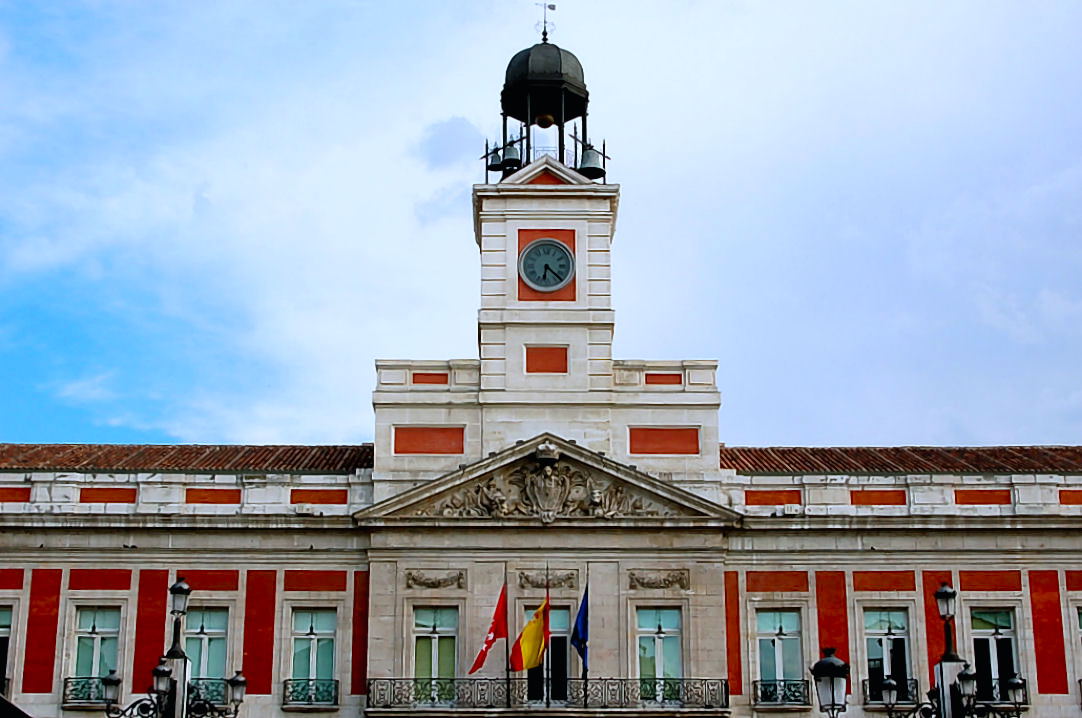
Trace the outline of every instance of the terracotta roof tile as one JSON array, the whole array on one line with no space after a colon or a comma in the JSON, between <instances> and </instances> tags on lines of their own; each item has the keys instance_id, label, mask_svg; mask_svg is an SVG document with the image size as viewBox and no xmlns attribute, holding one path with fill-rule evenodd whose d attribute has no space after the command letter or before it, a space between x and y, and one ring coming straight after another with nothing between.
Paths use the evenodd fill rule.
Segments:
<instances>
[{"instance_id":1,"label":"terracotta roof tile","mask_svg":"<svg viewBox=\"0 0 1082 718\"><path fill-rule=\"evenodd\" d=\"M0 444L0 470L21 470L123 472L134 471L168 472L175 471L232 473L245 471L275 473L352 473L355 469L372 468L373 445L326 446L182 445L34 444Z\"/></svg>"},{"instance_id":2,"label":"terracotta roof tile","mask_svg":"<svg viewBox=\"0 0 1082 718\"><path fill-rule=\"evenodd\" d=\"M744 474L896 474L900 473L997 474L1053 473L1082 474L1082 446L1002 446L978 447L721 447L720 451L720 466Z\"/></svg>"},{"instance_id":3,"label":"terracotta roof tile","mask_svg":"<svg viewBox=\"0 0 1082 718\"><path fill-rule=\"evenodd\" d=\"M140 471L162 472L179 471L214 473L258 472L277 473L348 473L373 466L372 444L337 446L285 445L130 445L76 444L0 444L0 470L26 470L119 472ZM969 474L1053 473L1082 474L1082 446L911 447L724 447L720 447L720 466L745 474L863 474L936 473Z\"/></svg>"}]
</instances>

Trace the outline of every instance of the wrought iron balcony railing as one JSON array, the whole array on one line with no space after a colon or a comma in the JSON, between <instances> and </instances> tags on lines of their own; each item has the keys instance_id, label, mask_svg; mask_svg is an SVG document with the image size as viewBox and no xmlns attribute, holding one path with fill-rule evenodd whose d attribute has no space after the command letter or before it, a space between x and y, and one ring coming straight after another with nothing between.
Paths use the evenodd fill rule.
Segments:
<instances>
[{"instance_id":1,"label":"wrought iron balcony railing","mask_svg":"<svg viewBox=\"0 0 1082 718\"><path fill-rule=\"evenodd\" d=\"M809 681L801 679L790 679L786 680L760 680L753 683L755 704L786 705L810 705Z\"/></svg>"},{"instance_id":2,"label":"wrought iron balcony railing","mask_svg":"<svg viewBox=\"0 0 1082 718\"><path fill-rule=\"evenodd\" d=\"M921 702L925 698L919 694L919 685L917 679L910 678L903 680L897 680L897 704L915 704ZM863 679L862 683L863 705L875 705L883 703L882 680Z\"/></svg>"},{"instance_id":3,"label":"wrought iron balcony railing","mask_svg":"<svg viewBox=\"0 0 1082 718\"><path fill-rule=\"evenodd\" d=\"M370 679L368 683L368 707L373 708L391 708L408 709L420 707L479 708L526 707L540 705L578 707L593 709L618 709L648 707L670 707L723 708L729 707L729 688L727 680L718 678L664 679L610 678L572 679L566 680L566 690L548 691L549 700L531 698L526 678L494 678L440 679L390 678ZM566 695L566 700L554 701L551 695Z\"/></svg>"},{"instance_id":4,"label":"wrought iron balcony railing","mask_svg":"<svg viewBox=\"0 0 1082 718\"><path fill-rule=\"evenodd\" d=\"M1012 703L1009 693L1008 678L1002 678L994 679L978 674L977 682L976 701L997 704L1008 704ZM1022 682L1023 696L1022 705L1029 705L1028 685L1025 679L1019 678Z\"/></svg>"},{"instance_id":5,"label":"wrought iron balcony railing","mask_svg":"<svg viewBox=\"0 0 1082 718\"><path fill-rule=\"evenodd\" d=\"M283 706L333 706L338 705L339 695L339 681L331 679L288 679L284 681L283 700Z\"/></svg>"},{"instance_id":6,"label":"wrought iron balcony railing","mask_svg":"<svg viewBox=\"0 0 1082 718\"><path fill-rule=\"evenodd\" d=\"M69 677L64 679L62 703L66 705L87 704L104 704L104 690L101 677Z\"/></svg>"},{"instance_id":7,"label":"wrought iron balcony railing","mask_svg":"<svg viewBox=\"0 0 1082 718\"><path fill-rule=\"evenodd\" d=\"M201 699L216 706L224 706L227 702L227 681L223 678L196 678L189 681L189 700L196 699Z\"/></svg>"}]
</instances>

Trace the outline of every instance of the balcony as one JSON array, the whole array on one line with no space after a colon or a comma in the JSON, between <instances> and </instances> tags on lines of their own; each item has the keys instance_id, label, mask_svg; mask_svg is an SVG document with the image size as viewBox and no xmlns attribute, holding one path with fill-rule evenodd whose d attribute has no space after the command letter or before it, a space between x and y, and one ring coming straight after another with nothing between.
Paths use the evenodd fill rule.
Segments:
<instances>
[{"instance_id":1,"label":"balcony","mask_svg":"<svg viewBox=\"0 0 1082 718\"><path fill-rule=\"evenodd\" d=\"M101 677L69 677L64 679L62 701L63 707L104 706L104 690Z\"/></svg>"},{"instance_id":2,"label":"balcony","mask_svg":"<svg viewBox=\"0 0 1082 718\"><path fill-rule=\"evenodd\" d=\"M1008 684L1009 678L992 678L978 674L977 682L976 699L979 702L995 704L1011 704L1011 699L1008 690ZM1023 690L1023 698L1021 705L1028 706L1030 702L1027 681L1019 677L1022 682Z\"/></svg>"},{"instance_id":3,"label":"balcony","mask_svg":"<svg viewBox=\"0 0 1082 718\"><path fill-rule=\"evenodd\" d=\"M284 681L283 700L284 709L327 708L337 708L339 698L339 681L331 679L289 679Z\"/></svg>"},{"instance_id":4,"label":"balcony","mask_svg":"<svg viewBox=\"0 0 1082 718\"><path fill-rule=\"evenodd\" d=\"M401 713L415 713L420 709L478 711L506 708L523 709L552 709L566 712L606 710L672 711L727 715L729 706L729 688L727 680L718 678L666 679L661 680L626 678L570 679L557 690L544 691L539 695L529 687L527 678L465 678L443 679L384 678L368 680L368 712L384 710ZM566 700L554 700L552 695L566 695Z\"/></svg>"},{"instance_id":5,"label":"balcony","mask_svg":"<svg viewBox=\"0 0 1082 718\"><path fill-rule=\"evenodd\" d=\"M216 706L224 706L227 702L226 698L227 694L227 681L223 678L197 678L190 680L188 684L189 690L189 700L197 699L201 699Z\"/></svg>"},{"instance_id":6,"label":"balcony","mask_svg":"<svg viewBox=\"0 0 1082 718\"><path fill-rule=\"evenodd\" d=\"M923 699L919 692L919 685L916 678L897 680L898 690L897 705L914 705ZM883 693L881 685L882 679L863 679L862 684L863 705L868 706L883 705Z\"/></svg>"},{"instance_id":7,"label":"balcony","mask_svg":"<svg viewBox=\"0 0 1082 718\"><path fill-rule=\"evenodd\" d=\"M810 706L809 680L789 680L762 680L753 682L753 702L758 707L785 706Z\"/></svg>"}]
</instances>

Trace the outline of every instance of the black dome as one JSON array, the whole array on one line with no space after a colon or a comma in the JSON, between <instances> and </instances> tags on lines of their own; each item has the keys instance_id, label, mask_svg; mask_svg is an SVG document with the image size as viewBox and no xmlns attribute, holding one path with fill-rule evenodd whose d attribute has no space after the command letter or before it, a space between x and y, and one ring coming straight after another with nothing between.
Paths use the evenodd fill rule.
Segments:
<instances>
[{"instance_id":1,"label":"black dome","mask_svg":"<svg viewBox=\"0 0 1082 718\"><path fill-rule=\"evenodd\" d=\"M548 42L542 42L519 52L512 57L507 67L501 101L503 113L530 125L538 115L546 114L558 118L562 114L565 122L585 114L588 96L581 63L573 53Z\"/></svg>"}]
</instances>

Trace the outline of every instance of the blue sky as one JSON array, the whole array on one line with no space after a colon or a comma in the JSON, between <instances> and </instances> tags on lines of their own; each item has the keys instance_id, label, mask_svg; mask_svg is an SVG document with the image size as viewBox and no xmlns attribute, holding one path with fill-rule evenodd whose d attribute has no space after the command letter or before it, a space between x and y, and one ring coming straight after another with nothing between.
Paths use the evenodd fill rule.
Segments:
<instances>
[{"instance_id":1,"label":"blue sky","mask_svg":"<svg viewBox=\"0 0 1082 718\"><path fill-rule=\"evenodd\" d=\"M537 7L528 0L471 1L0 2L0 441L352 443L371 439L373 359L475 357L478 268L468 202L484 138L496 136L503 69L513 53L536 40ZM617 2L559 1L552 39L579 55L591 93L591 131L607 142L623 195L614 249L617 358L718 358L722 439L732 445L1079 443L1082 432L1082 137L1082 6L1076 2Z\"/></svg>"}]
</instances>

